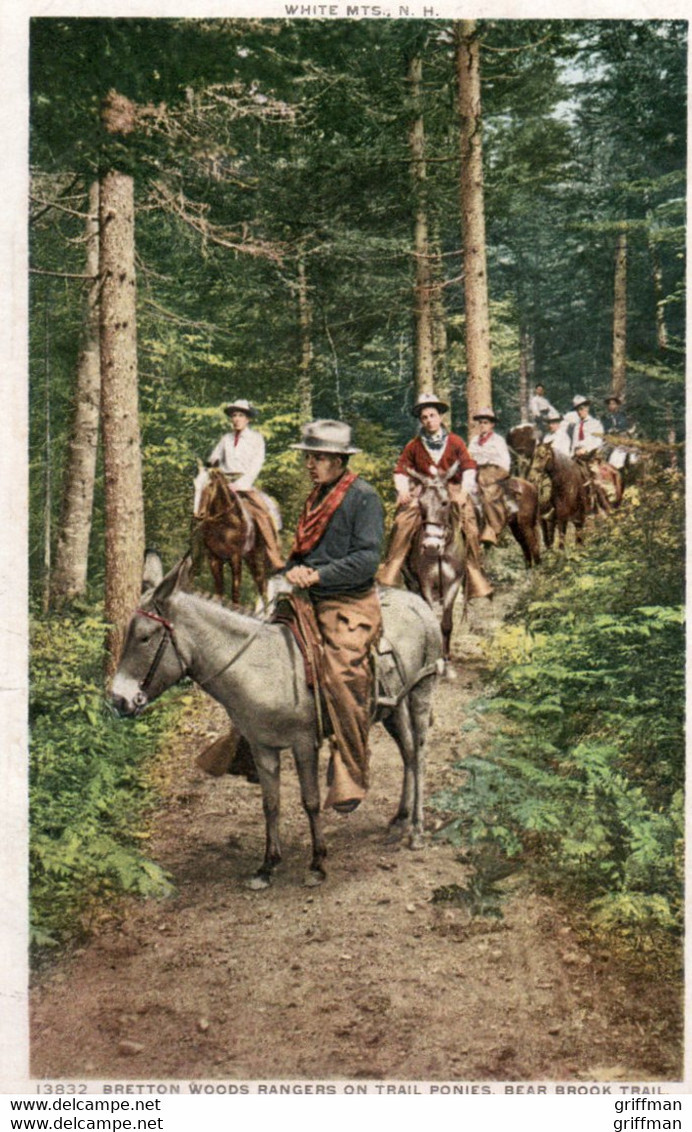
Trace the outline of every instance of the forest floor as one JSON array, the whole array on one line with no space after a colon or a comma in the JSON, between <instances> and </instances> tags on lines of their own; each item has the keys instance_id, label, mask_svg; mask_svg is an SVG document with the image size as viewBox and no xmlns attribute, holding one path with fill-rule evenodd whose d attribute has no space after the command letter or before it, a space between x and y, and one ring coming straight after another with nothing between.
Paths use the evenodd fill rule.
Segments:
<instances>
[{"instance_id":1,"label":"forest floor","mask_svg":"<svg viewBox=\"0 0 692 1132\"><path fill-rule=\"evenodd\" d=\"M291 1080L314 1082L661 1082L682 1080L680 987L636 973L603 944L588 943L564 908L533 890L520 872L499 882L504 895L501 918L472 914L466 907L434 898L446 886L463 885L469 876L457 848L433 835L444 815L428 812L429 838L420 851L387 840L387 824L396 807L401 779L399 753L380 725L372 733L372 789L360 809L348 816L325 815L329 878L319 889L302 887L309 853L308 831L289 754L284 755L282 832L284 861L270 890L251 892L243 884L262 860L264 836L259 787L236 777L210 778L195 766L195 756L226 729L222 710L197 690L176 737L156 761L164 801L153 822L150 854L172 874L176 894L162 901L122 901L86 943L36 975L32 996L31 1076L65 1081L252 1082ZM428 794L460 780L452 766L463 754L483 752L484 731L461 732L469 703L484 690L483 642L507 610L511 598L500 589L492 603L476 601L452 641L456 679L439 683L429 755Z\"/></svg>"}]
</instances>

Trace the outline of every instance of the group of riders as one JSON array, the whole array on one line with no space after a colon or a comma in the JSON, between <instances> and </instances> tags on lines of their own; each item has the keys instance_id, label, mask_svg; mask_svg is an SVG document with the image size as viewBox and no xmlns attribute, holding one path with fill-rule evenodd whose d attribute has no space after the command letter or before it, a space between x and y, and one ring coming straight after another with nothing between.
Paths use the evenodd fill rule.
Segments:
<instances>
[{"instance_id":1,"label":"group of riders","mask_svg":"<svg viewBox=\"0 0 692 1132\"><path fill-rule=\"evenodd\" d=\"M443 481L449 493L453 518L466 543L466 593L469 598L489 598L494 590L483 568L482 546L494 546L517 507L511 476L512 455L505 439L495 430L496 414L486 406L473 415L479 431L467 444L442 423L449 406L432 393L421 393L412 409L420 424L416 436L406 444L394 468L397 509L382 563L380 559L384 535L384 512L376 490L348 467L351 456L360 450L352 444L349 424L321 418L303 426L301 440L290 447L302 452L312 487L299 518L292 547L286 559L280 543L280 518L275 501L254 486L265 460L265 440L252 423L258 414L251 402L240 398L224 407L233 428L214 447L198 485L195 508L211 468L223 473L259 533L270 569L307 599L320 636L320 683L332 730L326 806L347 814L360 804L369 786L368 736L375 693L371 651L381 634L382 620L376 585L395 586L422 522L417 500L425 483ZM574 396L572 410L563 417L546 399L543 387L537 384L529 408L537 439L580 461L591 477L605 450L610 461L621 459L616 446L604 450L605 434L624 434L630 430L618 396L608 398L608 415L600 421L591 416L589 398Z\"/></svg>"}]
</instances>

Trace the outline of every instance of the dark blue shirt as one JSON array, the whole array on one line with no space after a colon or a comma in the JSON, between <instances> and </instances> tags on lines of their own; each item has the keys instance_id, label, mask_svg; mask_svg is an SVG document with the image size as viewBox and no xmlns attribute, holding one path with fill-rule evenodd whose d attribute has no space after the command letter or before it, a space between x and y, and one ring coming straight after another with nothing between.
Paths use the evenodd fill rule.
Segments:
<instances>
[{"instance_id":1,"label":"dark blue shirt","mask_svg":"<svg viewBox=\"0 0 692 1132\"><path fill-rule=\"evenodd\" d=\"M355 594L369 590L372 586L379 561L384 532L384 518L382 505L376 491L361 478L356 478L331 518L321 541L303 556L290 557L286 565L286 570L296 565L306 565L320 573L320 583L309 588L310 596L315 599L335 597L339 594ZM333 485L324 488L326 493Z\"/></svg>"}]
</instances>

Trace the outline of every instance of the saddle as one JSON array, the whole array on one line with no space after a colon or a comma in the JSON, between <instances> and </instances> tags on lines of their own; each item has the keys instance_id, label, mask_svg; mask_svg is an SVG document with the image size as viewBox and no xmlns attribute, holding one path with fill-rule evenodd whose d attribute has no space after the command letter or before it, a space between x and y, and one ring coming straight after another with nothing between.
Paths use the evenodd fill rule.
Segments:
<instances>
[{"instance_id":1,"label":"saddle","mask_svg":"<svg viewBox=\"0 0 692 1132\"><path fill-rule=\"evenodd\" d=\"M328 721L328 714L321 694L320 683L322 652L322 641L312 605L308 599L293 592L279 596L271 621L275 623L286 625L291 632L301 653L307 686L312 690L316 700L320 729L324 734L323 721ZM372 648L370 658L376 692L373 715L380 708L394 707L409 690L409 684L399 657L391 642L382 634Z\"/></svg>"}]
</instances>

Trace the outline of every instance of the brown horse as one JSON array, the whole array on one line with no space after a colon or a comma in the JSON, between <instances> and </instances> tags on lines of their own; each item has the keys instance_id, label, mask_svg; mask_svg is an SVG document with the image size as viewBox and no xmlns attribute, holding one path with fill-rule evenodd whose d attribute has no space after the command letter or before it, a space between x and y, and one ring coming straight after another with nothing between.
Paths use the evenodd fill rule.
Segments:
<instances>
[{"instance_id":1,"label":"brown horse","mask_svg":"<svg viewBox=\"0 0 692 1132\"><path fill-rule=\"evenodd\" d=\"M211 468L208 475L208 483L202 488L199 500L195 506L195 535L206 551L217 597L222 597L224 592L223 566L228 563L231 573L231 599L237 605L239 601L243 559L247 563L259 595L266 604L269 571L263 541L252 518L243 503L241 495L233 489L226 476L219 469Z\"/></svg>"},{"instance_id":2,"label":"brown horse","mask_svg":"<svg viewBox=\"0 0 692 1132\"><path fill-rule=\"evenodd\" d=\"M589 509L584 481L579 468L572 458L555 451L551 444L539 444L534 453L528 475L529 481L537 487L545 475L550 481L550 493L546 506L541 508L541 522L546 548L552 548L557 529L559 549L563 550L568 522L574 523L577 544L582 543L584 522Z\"/></svg>"},{"instance_id":3,"label":"brown horse","mask_svg":"<svg viewBox=\"0 0 692 1132\"><path fill-rule=\"evenodd\" d=\"M527 568L538 565L541 559L538 529L539 517L538 494L534 484L523 478L512 477L507 483L507 494L514 500L517 510L509 515L508 525L515 539L521 548Z\"/></svg>"},{"instance_id":4,"label":"brown horse","mask_svg":"<svg viewBox=\"0 0 692 1132\"><path fill-rule=\"evenodd\" d=\"M444 660L449 661L454 605L465 577L466 549L462 533L453 518L452 503L447 482L457 469L456 463L444 476L426 477L410 472L422 485L417 504L421 515L421 526L415 535L403 569L403 575L408 588L417 591L431 608L439 607Z\"/></svg>"},{"instance_id":5,"label":"brown horse","mask_svg":"<svg viewBox=\"0 0 692 1132\"><path fill-rule=\"evenodd\" d=\"M506 442L515 461L518 474L522 477L526 475L536 447L540 440L540 435L534 424L523 422L508 431L506 438Z\"/></svg>"}]
</instances>

